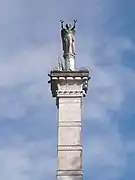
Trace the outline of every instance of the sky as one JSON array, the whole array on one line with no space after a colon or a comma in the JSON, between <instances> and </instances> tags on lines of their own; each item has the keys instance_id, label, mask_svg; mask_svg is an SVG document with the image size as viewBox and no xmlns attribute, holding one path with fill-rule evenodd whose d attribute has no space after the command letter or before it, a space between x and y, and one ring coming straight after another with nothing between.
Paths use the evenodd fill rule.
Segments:
<instances>
[{"instance_id":1,"label":"sky","mask_svg":"<svg viewBox=\"0 0 135 180\"><path fill-rule=\"evenodd\" d=\"M91 79L89 82L89 88L87 96L84 100L83 105L83 119L82 117L83 129L82 133L83 139L83 167L85 180L128 180L134 180L135 173L134 169L135 165L135 133L134 129L135 123L135 92L135 83L134 79L135 75L135 14L134 10L135 4L135 0L86 0L82 1L60 0L0 0L0 176L2 180L41 180L46 179L51 180L55 179L56 169L56 159L57 131L56 127L57 121L57 113L55 101L51 96L48 73L52 69L56 66L58 57L62 55L60 33L60 20L70 23L77 18L76 37L76 68L87 67L90 71Z\"/></svg>"}]
</instances>

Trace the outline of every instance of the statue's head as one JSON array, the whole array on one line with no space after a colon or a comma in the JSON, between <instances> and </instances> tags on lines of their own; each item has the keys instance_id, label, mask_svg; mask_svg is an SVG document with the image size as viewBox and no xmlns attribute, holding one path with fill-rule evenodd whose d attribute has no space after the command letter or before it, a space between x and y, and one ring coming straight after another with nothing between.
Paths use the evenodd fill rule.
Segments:
<instances>
[{"instance_id":1,"label":"statue's head","mask_svg":"<svg viewBox=\"0 0 135 180\"><path fill-rule=\"evenodd\" d=\"M69 29L71 28L71 24L66 24L66 28Z\"/></svg>"}]
</instances>

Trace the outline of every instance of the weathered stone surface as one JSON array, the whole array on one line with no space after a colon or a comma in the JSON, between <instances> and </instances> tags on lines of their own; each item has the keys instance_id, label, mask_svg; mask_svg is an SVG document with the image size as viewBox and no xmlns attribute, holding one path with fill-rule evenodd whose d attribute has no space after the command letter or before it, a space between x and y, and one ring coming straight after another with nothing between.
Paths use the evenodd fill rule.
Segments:
<instances>
[{"instance_id":1,"label":"weathered stone surface","mask_svg":"<svg viewBox=\"0 0 135 180\"><path fill-rule=\"evenodd\" d=\"M79 91L80 97L76 96L72 98L70 94L68 94L66 98L64 97L59 97L58 102L59 103L58 107L58 169L64 173L63 170L67 170L74 171L74 173L80 172L80 175L82 174L82 157L81 128L81 106L83 95L82 93L81 95L82 86L81 82L77 83L75 79L71 82L66 84L62 82L60 84L59 82L58 90L65 90L69 92L72 91ZM67 177L63 175L64 176L57 178L62 180L66 178L67 179L72 179L74 176ZM80 176L80 180L81 180L81 176Z\"/></svg>"},{"instance_id":2,"label":"weathered stone surface","mask_svg":"<svg viewBox=\"0 0 135 180\"><path fill-rule=\"evenodd\" d=\"M81 171L82 166L81 161L82 151L78 149L79 150L71 150L73 151L69 150L71 151L67 150L59 150L58 153L58 169L61 170L71 170L76 171L74 170L79 170Z\"/></svg>"},{"instance_id":3,"label":"weathered stone surface","mask_svg":"<svg viewBox=\"0 0 135 180\"><path fill-rule=\"evenodd\" d=\"M79 71L51 71L50 75L50 80L52 93L53 97L56 97L56 101L58 112L58 146L57 150L58 150L57 180L82 180L82 151L81 130L82 125L81 120L81 110L83 98L87 91L86 91L88 83L89 77L89 71L87 70L81 70L83 71L77 70ZM85 88L84 90L84 86L85 84Z\"/></svg>"},{"instance_id":4,"label":"weathered stone surface","mask_svg":"<svg viewBox=\"0 0 135 180\"><path fill-rule=\"evenodd\" d=\"M81 127L77 127L72 125L71 123L70 126L71 127L61 126L59 127L58 134L59 132L58 137L58 145L81 145Z\"/></svg>"},{"instance_id":5,"label":"weathered stone surface","mask_svg":"<svg viewBox=\"0 0 135 180\"><path fill-rule=\"evenodd\" d=\"M60 98L59 101L59 121L81 121L81 105L82 99L77 97L75 98Z\"/></svg>"}]
</instances>

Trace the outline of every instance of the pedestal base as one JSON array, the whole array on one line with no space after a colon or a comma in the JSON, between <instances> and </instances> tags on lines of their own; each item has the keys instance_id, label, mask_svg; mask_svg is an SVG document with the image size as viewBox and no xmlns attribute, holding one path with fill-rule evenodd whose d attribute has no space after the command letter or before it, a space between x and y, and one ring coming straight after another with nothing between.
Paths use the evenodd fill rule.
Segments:
<instances>
[{"instance_id":1,"label":"pedestal base","mask_svg":"<svg viewBox=\"0 0 135 180\"><path fill-rule=\"evenodd\" d=\"M73 54L64 54L63 56L65 60L65 70L69 70L74 71L75 69L75 55Z\"/></svg>"}]
</instances>

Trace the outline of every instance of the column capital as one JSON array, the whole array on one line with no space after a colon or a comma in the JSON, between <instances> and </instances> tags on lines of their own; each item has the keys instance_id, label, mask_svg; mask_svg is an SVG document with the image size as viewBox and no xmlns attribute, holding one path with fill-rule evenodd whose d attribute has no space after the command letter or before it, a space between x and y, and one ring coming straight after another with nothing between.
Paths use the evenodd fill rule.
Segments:
<instances>
[{"instance_id":1,"label":"column capital","mask_svg":"<svg viewBox=\"0 0 135 180\"><path fill-rule=\"evenodd\" d=\"M48 81L51 85L52 96L55 97L59 97L66 96L70 97L77 96L86 96L88 88L88 82L90 78L88 70L84 70L66 71L58 71L54 70L56 71L51 71L48 75L50 78L50 80Z\"/></svg>"}]
</instances>

